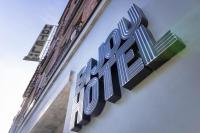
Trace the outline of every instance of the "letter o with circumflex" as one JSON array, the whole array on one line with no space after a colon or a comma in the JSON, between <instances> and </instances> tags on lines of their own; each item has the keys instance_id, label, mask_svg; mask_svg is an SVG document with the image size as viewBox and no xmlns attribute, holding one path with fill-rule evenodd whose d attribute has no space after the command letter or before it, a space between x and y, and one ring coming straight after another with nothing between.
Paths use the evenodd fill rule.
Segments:
<instances>
[{"instance_id":1,"label":"letter o with circumflex","mask_svg":"<svg viewBox=\"0 0 200 133\"><path fill-rule=\"evenodd\" d=\"M99 115L103 109L103 108L105 104L104 95L103 89L100 89L99 86L99 81L97 77L93 77L95 78L91 79L87 86L85 90L84 99L84 112L85 114L91 116L89 115L95 116Z\"/></svg>"}]
</instances>

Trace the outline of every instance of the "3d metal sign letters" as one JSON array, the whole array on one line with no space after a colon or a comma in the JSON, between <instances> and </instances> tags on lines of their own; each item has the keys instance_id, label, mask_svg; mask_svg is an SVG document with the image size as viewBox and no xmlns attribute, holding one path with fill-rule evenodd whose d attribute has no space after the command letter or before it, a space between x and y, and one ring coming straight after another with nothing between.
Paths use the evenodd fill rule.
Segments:
<instances>
[{"instance_id":1,"label":"3d metal sign letters","mask_svg":"<svg viewBox=\"0 0 200 133\"><path fill-rule=\"evenodd\" d=\"M87 64L79 73L77 77L75 96L73 99L73 104L71 116L70 127L71 131L79 131L83 125L85 125L90 121L90 117L99 115L103 109L106 102L107 101L114 103L121 98L121 89L125 88L128 89L132 89L147 76L153 71L180 51L185 47L185 46L179 38L170 31L165 34L160 40L156 42L153 37L151 33L147 28L148 22L144 14L140 8L133 4L128 11L128 13L130 20L123 18L121 20L118 24L118 29L114 29L110 34L106 40L99 48L99 58L98 62L94 59L90 59Z\"/></svg>"}]
</instances>

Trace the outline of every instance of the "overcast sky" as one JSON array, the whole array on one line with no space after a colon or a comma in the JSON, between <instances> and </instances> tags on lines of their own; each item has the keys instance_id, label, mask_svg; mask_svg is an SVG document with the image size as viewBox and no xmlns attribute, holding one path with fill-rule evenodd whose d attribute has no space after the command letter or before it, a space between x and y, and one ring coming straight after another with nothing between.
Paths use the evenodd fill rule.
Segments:
<instances>
[{"instance_id":1,"label":"overcast sky","mask_svg":"<svg viewBox=\"0 0 200 133\"><path fill-rule=\"evenodd\" d=\"M22 97L23 93L27 86L38 64L34 62L22 61L23 58L29 51L44 25L45 23L52 24L57 24L60 17L66 5L68 0L0 0L0 133L7 133L12 123L14 117L17 113L19 109L20 105L22 101Z\"/></svg>"}]
</instances>

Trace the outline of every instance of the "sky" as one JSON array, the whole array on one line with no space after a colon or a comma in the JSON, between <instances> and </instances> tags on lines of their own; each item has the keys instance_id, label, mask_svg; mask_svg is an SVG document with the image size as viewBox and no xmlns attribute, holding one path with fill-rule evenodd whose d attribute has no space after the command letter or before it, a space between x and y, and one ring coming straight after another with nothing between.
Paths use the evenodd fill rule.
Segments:
<instances>
[{"instance_id":1,"label":"sky","mask_svg":"<svg viewBox=\"0 0 200 133\"><path fill-rule=\"evenodd\" d=\"M39 63L27 61L23 61L23 57L27 55L32 46L40 32L45 24L52 24L57 25L60 17L66 5L68 0L0 0L0 133L8 133L9 129L11 126L14 117L17 113L20 108L22 101L22 96L38 64Z\"/></svg>"}]
</instances>

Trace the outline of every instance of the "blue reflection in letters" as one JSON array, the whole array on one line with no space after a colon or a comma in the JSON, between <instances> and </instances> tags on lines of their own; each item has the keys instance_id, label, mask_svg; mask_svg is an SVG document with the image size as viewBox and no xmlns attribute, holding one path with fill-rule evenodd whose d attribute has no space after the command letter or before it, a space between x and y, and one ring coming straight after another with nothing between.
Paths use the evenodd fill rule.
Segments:
<instances>
[{"instance_id":1,"label":"blue reflection in letters","mask_svg":"<svg viewBox=\"0 0 200 133\"><path fill-rule=\"evenodd\" d=\"M152 72L176 54L182 50L185 46L181 40L169 30L161 39L156 42L153 37L151 33L147 28L148 22L144 14L140 8L133 4L129 10L128 9L129 20L123 17L118 24L118 28L113 30L110 34L106 40L99 48L99 60L97 61L94 59L90 59L85 67L82 68L77 77L75 95L73 99L73 105L72 109L70 125L70 129L77 132L86 124L90 121L90 117L99 115L103 109L106 101L114 103L118 101L121 97L121 88L132 89L140 82Z\"/></svg>"}]
</instances>

